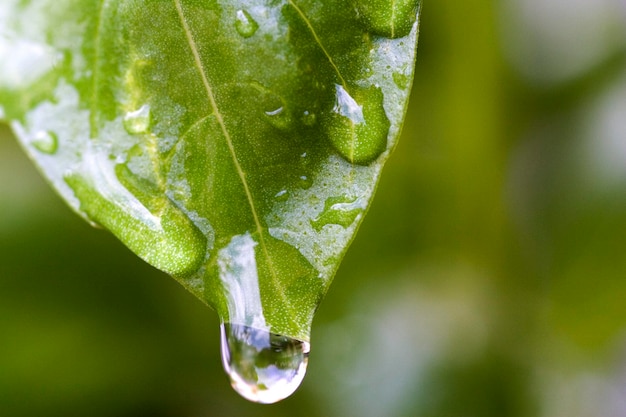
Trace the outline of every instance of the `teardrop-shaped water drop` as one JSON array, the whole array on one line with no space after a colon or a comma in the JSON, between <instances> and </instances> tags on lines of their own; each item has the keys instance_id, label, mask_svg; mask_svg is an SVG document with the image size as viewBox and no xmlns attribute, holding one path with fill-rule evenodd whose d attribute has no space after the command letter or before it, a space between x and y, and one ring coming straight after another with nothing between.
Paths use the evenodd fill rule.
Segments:
<instances>
[{"instance_id":1,"label":"teardrop-shaped water drop","mask_svg":"<svg viewBox=\"0 0 626 417\"><path fill-rule=\"evenodd\" d=\"M248 38L254 35L259 28L258 24L246 10L237 10L236 15L235 28L240 35L245 38Z\"/></svg>"},{"instance_id":2,"label":"teardrop-shaped water drop","mask_svg":"<svg viewBox=\"0 0 626 417\"><path fill-rule=\"evenodd\" d=\"M52 132L45 131L41 130L34 134L31 141L32 146L36 148L39 151L46 154L52 155L56 153L58 148L58 139L56 135Z\"/></svg>"},{"instance_id":3,"label":"teardrop-shaped water drop","mask_svg":"<svg viewBox=\"0 0 626 417\"><path fill-rule=\"evenodd\" d=\"M268 404L277 402L291 395L299 386L305 376L310 348L309 343L247 326L225 323L221 327L221 353L224 369L230 378L232 387L242 396L250 401Z\"/></svg>"},{"instance_id":4,"label":"teardrop-shaped water drop","mask_svg":"<svg viewBox=\"0 0 626 417\"><path fill-rule=\"evenodd\" d=\"M127 113L124 118L124 127L127 132L131 134L139 134L147 132L149 130L151 122L151 117L150 106L146 104L142 106L138 109L134 111Z\"/></svg>"},{"instance_id":5,"label":"teardrop-shaped water drop","mask_svg":"<svg viewBox=\"0 0 626 417\"><path fill-rule=\"evenodd\" d=\"M387 149L387 138L390 126L383 104L383 95L379 87L373 86L366 88L354 86L348 91L345 85L336 85L336 95L335 104L331 112L327 112L322 123L328 137L341 156L348 161L354 164L367 165L379 156Z\"/></svg>"}]
</instances>

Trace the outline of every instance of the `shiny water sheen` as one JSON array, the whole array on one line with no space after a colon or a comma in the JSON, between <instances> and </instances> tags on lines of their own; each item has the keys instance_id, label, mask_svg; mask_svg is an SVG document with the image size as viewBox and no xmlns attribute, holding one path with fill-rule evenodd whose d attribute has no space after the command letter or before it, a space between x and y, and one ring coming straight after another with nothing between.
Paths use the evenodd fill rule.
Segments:
<instances>
[{"instance_id":1,"label":"shiny water sheen","mask_svg":"<svg viewBox=\"0 0 626 417\"><path fill-rule=\"evenodd\" d=\"M291 395L300 385L306 372L310 347L309 343L247 326L226 323L221 325L221 342L222 360L225 371L229 375L233 388L242 396L250 401L268 404L277 402Z\"/></svg>"}]
</instances>

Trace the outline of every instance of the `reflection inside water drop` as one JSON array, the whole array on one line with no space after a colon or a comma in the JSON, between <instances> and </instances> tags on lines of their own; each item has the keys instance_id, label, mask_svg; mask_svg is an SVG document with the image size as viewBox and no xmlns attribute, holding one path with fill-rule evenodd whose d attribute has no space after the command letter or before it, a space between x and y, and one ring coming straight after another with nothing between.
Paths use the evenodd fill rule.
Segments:
<instances>
[{"instance_id":1,"label":"reflection inside water drop","mask_svg":"<svg viewBox=\"0 0 626 417\"><path fill-rule=\"evenodd\" d=\"M270 404L281 400L291 395L300 385L306 372L310 347L309 343L243 325L224 323L221 327L221 344L222 360L225 371L229 375L233 388L243 397L254 402Z\"/></svg>"}]
</instances>

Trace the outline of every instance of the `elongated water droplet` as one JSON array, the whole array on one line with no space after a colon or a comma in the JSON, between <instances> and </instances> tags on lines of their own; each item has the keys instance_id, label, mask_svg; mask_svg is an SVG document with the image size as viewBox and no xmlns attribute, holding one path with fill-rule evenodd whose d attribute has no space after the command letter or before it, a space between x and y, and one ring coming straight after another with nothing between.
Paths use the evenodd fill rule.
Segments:
<instances>
[{"instance_id":1,"label":"elongated water droplet","mask_svg":"<svg viewBox=\"0 0 626 417\"><path fill-rule=\"evenodd\" d=\"M355 221L357 217L363 210L362 205L358 199L343 197L330 197L325 202L324 209L316 219L310 221L312 226L318 233L325 225L332 224L336 224L346 228L350 226Z\"/></svg>"},{"instance_id":2,"label":"elongated water droplet","mask_svg":"<svg viewBox=\"0 0 626 417\"><path fill-rule=\"evenodd\" d=\"M333 109L325 115L323 122L328 137L340 155L351 163L365 165L371 162L387 149L387 140L390 124L383 106L383 95L380 89L374 86L368 88L352 87L349 93L343 85L336 85L336 100Z\"/></svg>"},{"instance_id":3,"label":"elongated water droplet","mask_svg":"<svg viewBox=\"0 0 626 417\"><path fill-rule=\"evenodd\" d=\"M291 395L300 385L306 372L310 347L309 343L243 325L224 323L221 327L221 353L224 369L229 376L233 387L239 394L250 401L268 404L277 402Z\"/></svg>"},{"instance_id":4,"label":"elongated water droplet","mask_svg":"<svg viewBox=\"0 0 626 417\"><path fill-rule=\"evenodd\" d=\"M255 34L259 27L258 23L256 22L246 10L237 10L236 15L235 28L240 35L245 38L249 38Z\"/></svg>"},{"instance_id":5,"label":"elongated water droplet","mask_svg":"<svg viewBox=\"0 0 626 417\"><path fill-rule=\"evenodd\" d=\"M146 105L141 106L138 110L127 113L124 118L124 127L128 133L133 134L139 134L147 132L150 127L151 119L150 106L146 104Z\"/></svg>"},{"instance_id":6,"label":"elongated water droplet","mask_svg":"<svg viewBox=\"0 0 626 417\"><path fill-rule=\"evenodd\" d=\"M274 196L277 201L285 201L288 199L289 195L287 190L281 190Z\"/></svg>"},{"instance_id":7,"label":"elongated water droplet","mask_svg":"<svg viewBox=\"0 0 626 417\"><path fill-rule=\"evenodd\" d=\"M37 150L43 153L52 155L56 153L58 148L58 139L56 135L52 132L44 131L43 130L37 132L32 138L31 143Z\"/></svg>"}]
</instances>

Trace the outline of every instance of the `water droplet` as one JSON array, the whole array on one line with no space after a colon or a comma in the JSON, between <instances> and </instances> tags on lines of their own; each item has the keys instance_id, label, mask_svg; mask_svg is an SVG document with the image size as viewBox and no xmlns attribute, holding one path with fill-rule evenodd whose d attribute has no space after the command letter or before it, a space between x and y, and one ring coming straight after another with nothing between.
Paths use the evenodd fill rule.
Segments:
<instances>
[{"instance_id":1,"label":"water droplet","mask_svg":"<svg viewBox=\"0 0 626 417\"><path fill-rule=\"evenodd\" d=\"M240 35L245 38L249 38L255 34L259 27L258 23L256 22L246 10L237 10L236 15L235 28Z\"/></svg>"},{"instance_id":2,"label":"water droplet","mask_svg":"<svg viewBox=\"0 0 626 417\"><path fill-rule=\"evenodd\" d=\"M124 118L124 127L127 132L131 134L139 134L147 132L150 127L151 123L151 117L150 106L146 104L146 105L141 106L138 110L127 113Z\"/></svg>"},{"instance_id":3,"label":"water droplet","mask_svg":"<svg viewBox=\"0 0 626 417\"><path fill-rule=\"evenodd\" d=\"M398 38L406 36L409 34L415 22L419 7L420 0L359 0L357 3L357 9L362 20L368 31L376 35L391 38Z\"/></svg>"},{"instance_id":4,"label":"water droplet","mask_svg":"<svg viewBox=\"0 0 626 417\"><path fill-rule=\"evenodd\" d=\"M336 85L336 100L333 110L325 115L323 122L326 133L336 149L342 157L352 163L366 165L378 157L387 148L387 140L390 124L383 106L383 94L378 87L361 88L357 87L351 88L351 95L344 86Z\"/></svg>"},{"instance_id":5,"label":"water droplet","mask_svg":"<svg viewBox=\"0 0 626 417\"><path fill-rule=\"evenodd\" d=\"M264 115L271 125L281 130L288 130L292 125L292 118L290 113L287 109L284 100L277 94L265 89L258 89L262 92L261 101Z\"/></svg>"},{"instance_id":6,"label":"water droplet","mask_svg":"<svg viewBox=\"0 0 626 417\"><path fill-rule=\"evenodd\" d=\"M278 201L285 201L287 200L289 195L288 194L287 190L281 190L275 195L275 199Z\"/></svg>"},{"instance_id":7,"label":"water droplet","mask_svg":"<svg viewBox=\"0 0 626 417\"><path fill-rule=\"evenodd\" d=\"M303 175L298 178L298 180L299 186L303 189L308 189L312 186L313 182L311 178L305 175Z\"/></svg>"},{"instance_id":8,"label":"water droplet","mask_svg":"<svg viewBox=\"0 0 626 417\"><path fill-rule=\"evenodd\" d=\"M37 132L32 138L31 143L37 150L43 153L52 155L56 153L58 149L58 139L56 135L52 132L44 131L43 130Z\"/></svg>"},{"instance_id":9,"label":"water droplet","mask_svg":"<svg viewBox=\"0 0 626 417\"><path fill-rule=\"evenodd\" d=\"M310 348L309 343L247 326L226 323L221 325L221 353L223 366L230 378L232 387L242 396L250 401L268 404L277 402L291 395L299 386L305 376Z\"/></svg>"},{"instance_id":10,"label":"water droplet","mask_svg":"<svg viewBox=\"0 0 626 417\"><path fill-rule=\"evenodd\" d=\"M305 111L302 116L302 122L305 126L310 127L314 126L317 121L317 115L308 111Z\"/></svg>"},{"instance_id":11,"label":"water droplet","mask_svg":"<svg viewBox=\"0 0 626 417\"><path fill-rule=\"evenodd\" d=\"M406 75L398 72L394 72L392 76L393 80L397 87L403 90L407 89L409 84L409 77Z\"/></svg>"},{"instance_id":12,"label":"water droplet","mask_svg":"<svg viewBox=\"0 0 626 417\"><path fill-rule=\"evenodd\" d=\"M346 228L350 226L355 221L357 217L363 210L362 206L359 199L343 197L331 197L326 200L324 205L324 209L320 215L315 219L310 221L312 226L318 233L325 225L332 224L336 224Z\"/></svg>"}]
</instances>

